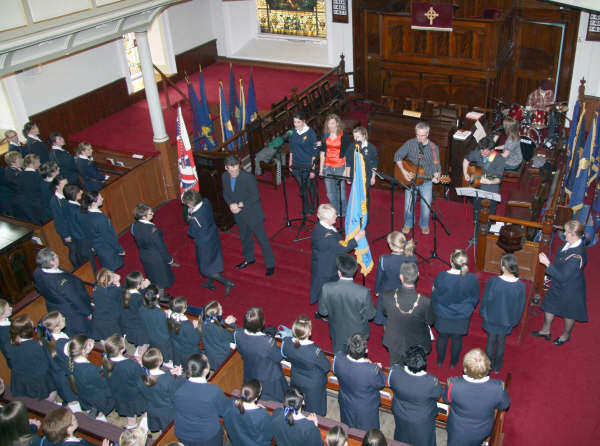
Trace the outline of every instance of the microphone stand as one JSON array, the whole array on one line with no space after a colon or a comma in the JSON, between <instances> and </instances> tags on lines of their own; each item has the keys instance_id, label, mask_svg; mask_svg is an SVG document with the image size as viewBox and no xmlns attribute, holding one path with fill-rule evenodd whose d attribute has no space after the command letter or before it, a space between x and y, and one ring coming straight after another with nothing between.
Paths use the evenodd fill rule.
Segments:
<instances>
[{"instance_id":1,"label":"microphone stand","mask_svg":"<svg viewBox=\"0 0 600 446\"><path fill-rule=\"evenodd\" d=\"M380 180L387 181L391 186L391 195L390 218L391 219L390 226L390 232L394 231L394 217L395 213L394 202L394 190L397 185L406 190L410 188L395 178L391 176L385 174L375 169L371 169ZM387 237L387 233L372 240L371 243L372 244L378 241Z\"/></svg>"},{"instance_id":2,"label":"microphone stand","mask_svg":"<svg viewBox=\"0 0 600 446\"><path fill-rule=\"evenodd\" d=\"M342 206L341 187L343 187L343 181L349 181L353 179L349 176L330 174L324 174L323 177L325 179L332 179L336 181L336 186L339 190L338 207L340 210L340 214L342 211ZM342 229L342 225L341 220L337 223L338 227L338 231Z\"/></svg>"}]
</instances>

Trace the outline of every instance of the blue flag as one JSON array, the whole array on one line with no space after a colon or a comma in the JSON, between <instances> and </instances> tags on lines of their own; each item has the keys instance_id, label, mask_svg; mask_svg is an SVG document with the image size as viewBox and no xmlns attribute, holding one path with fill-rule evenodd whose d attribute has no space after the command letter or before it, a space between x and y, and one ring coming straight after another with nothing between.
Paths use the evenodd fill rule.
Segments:
<instances>
[{"instance_id":1,"label":"blue flag","mask_svg":"<svg viewBox=\"0 0 600 446\"><path fill-rule=\"evenodd\" d=\"M214 150L217 146L216 135L210 113L206 96L203 74L201 70L199 74L200 84L201 105L199 112L199 124L201 129L201 133L204 138L204 150Z\"/></svg>"},{"instance_id":2,"label":"blue flag","mask_svg":"<svg viewBox=\"0 0 600 446\"><path fill-rule=\"evenodd\" d=\"M593 133L591 138L590 161L590 170L588 175L587 186L591 186L594 181L596 181L600 173L600 110L595 112L594 121L593 121L591 130L589 131Z\"/></svg>"},{"instance_id":3,"label":"blue flag","mask_svg":"<svg viewBox=\"0 0 600 446\"><path fill-rule=\"evenodd\" d=\"M593 143L596 138L596 129L598 113L596 111L593 123L586 141L583 147L577 145L577 164L573 163L572 170L574 175L573 182L569 177L569 182L571 182L569 207L570 206L574 213L578 212L583 206L587 190L590 167L590 160L592 152ZM581 134L585 133L582 128Z\"/></svg>"},{"instance_id":4,"label":"blue flag","mask_svg":"<svg viewBox=\"0 0 600 446\"><path fill-rule=\"evenodd\" d=\"M567 142L567 149L566 160L567 164L565 170L563 180L563 187L566 187L570 172L570 160L572 159L573 149L575 145L578 134L580 121L580 111L581 105L580 101L576 101L570 128L569 136Z\"/></svg>"},{"instance_id":5,"label":"blue flag","mask_svg":"<svg viewBox=\"0 0 600 446\"><path fill-rule=\"evenodd\" d=\"M253 121L258 118L258 111L256 101L255 91L252 74L251 70L250 75L249 84L246 105L246 123L249 123Z\"/></svg>"},{"instance_id":6,"label":"blue flag","mask_svg":"<svg viewBox=\"0 0 600 446\"><path fill-rule=\"evenodd\" d=\"M192 109L193 113L193 144L194 148L201 148L202 145L201 140L201 129L199 115L201 105L190 81L188 84L188 95Z\"/></svg>"},{"instance_id":7,"label":"blue flag","mask_svg":"<svg viewBox=\"0 0 600 446\"><path fill-rule=\"evenodd\" d=\"M228 106L225 97L223 85L222 81L219 81L219 102L220 120L222 132L222 143L234 136L234 130L232 124ZM227 149L232 151L234 148L234 142L228 144Z\"/></svg>"},{"instance_id":8,"label":"blue flag","mask_svg":"<svg viewBox=\"0 0 600 446\"><path fill-rule=\"evenodd\" d=\"M565 194L570 197L578 181L582 181L578 175L580 160L585 163L587 161L581 159L584 154L586 144L585 133L585 116L586 112L584 104L579 117L579 121L577 124L573 141L572 146L568 148L569 157L567 160L567 177L565 187ZM583 181L587 183L587 166L586 169L586 175ZM586 159L589 164L589 153Z\"/></svg>"},{"instance_id":9,"label":"blue flag","mask_svg":"<svg viewBox=\"0 0 600 446\"><path fill-rule=\"evenodd\" d=\"M346 236L345 240L340 243L347 247L348 242L355 237L358 232L366 227L368 221L366 185L367 177L366 178L364 158L357 145L354 152L354 175L346 212L345 225ZM361 267L361 273L366 276L370 273L374 265L367 239L364 237L358 241L355 253L358 263Z\"/></svg>"},{"instance_id":10,"label":"blue flag","mask_svg":"<svg viewBox=\"0 0 600 446\"><path fill-rule=\"evenodd\" d=\"M237 131L241 130L241 115L237 92L235 85L234 75L232 67L232 64L230 64L229 94L229 108L231 115L231 120L235 127Z\"/></svg>"}]
</instances>

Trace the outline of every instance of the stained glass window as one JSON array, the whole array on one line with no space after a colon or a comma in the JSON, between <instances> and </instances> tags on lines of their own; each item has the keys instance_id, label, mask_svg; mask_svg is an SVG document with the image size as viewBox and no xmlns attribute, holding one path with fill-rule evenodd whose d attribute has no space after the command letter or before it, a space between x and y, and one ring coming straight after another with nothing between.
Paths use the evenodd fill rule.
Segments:
<instances>
[{"instance_id":1,"label":"stained glass window","mask_svg":"<svg viewBox=\"0 0 600 446\"><path fill-rule=\"evenodd\" d=\"M256 0L260 30L262 33L290 35L295 36L326 38L325 0Z\"/></svg>"}]
</instances>

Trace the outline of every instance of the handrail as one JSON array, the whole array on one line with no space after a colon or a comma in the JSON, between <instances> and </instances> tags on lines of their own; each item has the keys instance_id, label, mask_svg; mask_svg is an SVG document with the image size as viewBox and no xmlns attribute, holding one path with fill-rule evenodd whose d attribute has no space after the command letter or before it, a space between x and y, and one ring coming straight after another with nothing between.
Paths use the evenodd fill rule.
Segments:
<instances>
[{"instance_id":1,"label":"handrail","mask_svg":"<svg viewBox=\"0 0 600 446\"><path fill-rule=\"evenodd\" d=\"M168 92L168 86L170 86L178 92L182 97L185 103L189 103L189 98L178 88L176 84L169 79L157 66L153 64L154 70L158 72L161 76L161 80L163 85L163 88L165 95L167 106L169 108L171 108L170 100Z\"/></svg>"}]
</instances>

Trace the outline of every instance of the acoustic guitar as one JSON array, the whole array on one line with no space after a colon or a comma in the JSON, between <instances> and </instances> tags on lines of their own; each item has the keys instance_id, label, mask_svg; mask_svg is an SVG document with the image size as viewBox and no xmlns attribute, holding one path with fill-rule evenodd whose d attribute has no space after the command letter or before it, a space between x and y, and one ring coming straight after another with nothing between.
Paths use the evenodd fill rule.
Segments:
<instances>
[{"instance_id":1,"label":"acoustic guitar","mask_svg":"<svg viewBox=\"0 0 600 446\"><path fill-rule=\"evenodd\" d=\"M481 184L481 178L484 176L489 179L494 179L498 176L489 174L485 175L483 173L482 168L475 165L470 164L468 167L467 172L470 177L470 181L468 183L465 179L464 174L462 177L462 187L467 187L480 188Z\"/></svg>"},{"instance_id":2,"label":"acoustic guitar","mask_svg":"<svg viewBox=\"0 0 600 446\"><path fill-rule=\"evenodd\" d=\"M424 167L420 165L417 173L417 166L408 160L405 159L401 161L404 169L416 175L415 181L415 185L420 186L426 181L431 181L433 177L429 176L425 176ZM394 166L394 177L399 181L407 186L413 184L403 174L401 170L396 163ZM449 175L441 175L439 182L441 184L450 184L451 180Z\"/></svg>"}]
</instances>

